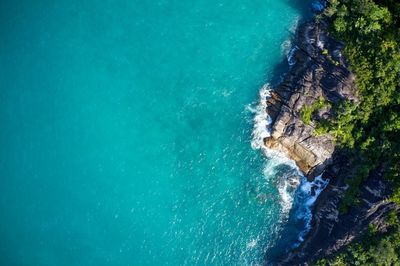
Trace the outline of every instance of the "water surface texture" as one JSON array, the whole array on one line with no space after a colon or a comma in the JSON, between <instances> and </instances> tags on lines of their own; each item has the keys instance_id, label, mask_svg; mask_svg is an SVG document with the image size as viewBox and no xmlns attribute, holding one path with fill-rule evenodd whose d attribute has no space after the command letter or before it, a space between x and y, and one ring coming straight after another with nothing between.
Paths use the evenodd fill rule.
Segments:
<instances>
[{"instance_id":1,"label":"water surface texture","mask_svg":"<svg viewBox=\"0 0 400 266\"><path fill-rule=\"evenodd\" d=\"M2 0L0 4L0 181L0 265L246 265L259 263L278 252L273 248L288 218L288 211L277 184L282 173L289 173L294 169L264 158L259 150L253 150L251 146L254 111L260 88L276 76L276 66L285 60L291 30L302 16L306 4L295 4L289 0L217 0L191 1L163 0L150 1L126 0L12 1Z\"/></svg>"}]
</instances>

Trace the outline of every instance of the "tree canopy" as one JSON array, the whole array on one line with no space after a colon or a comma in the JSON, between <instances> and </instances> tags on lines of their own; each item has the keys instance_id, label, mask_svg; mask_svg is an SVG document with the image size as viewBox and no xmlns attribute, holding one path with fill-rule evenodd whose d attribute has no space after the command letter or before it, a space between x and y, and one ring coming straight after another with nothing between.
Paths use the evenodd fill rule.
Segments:
<instances>
[{"instance_id":1,"label":"tree canopy","mask_svg":"<svg viewBox=\"0 0 400 266\"><path fill-rule=\"evenodd\" d=\"M393 190L391 200L400 205L400 0L330 0L329 7L323 12L323 17L331 22L330 34L345 43L344 53L350 64L350 69L356 74L356 84L360 99L359 104L344 102L337 108L337 114L335 118L321 126L323 132L328 132L335 137L341 146L351 151L356 159L357 174L348 181L349 187L343 200L341 210L345 211L358 202L359 187L372 171L378 168L383 170L386 180L391 183ZM390 214L388 220L392 225L390 230L384 235L380 235L375 232L369 232L363 241L353 244L345 251L331 259L318 261L318 265L400 265L400 231L396 212Z\"/></svg>"}]
</instances>

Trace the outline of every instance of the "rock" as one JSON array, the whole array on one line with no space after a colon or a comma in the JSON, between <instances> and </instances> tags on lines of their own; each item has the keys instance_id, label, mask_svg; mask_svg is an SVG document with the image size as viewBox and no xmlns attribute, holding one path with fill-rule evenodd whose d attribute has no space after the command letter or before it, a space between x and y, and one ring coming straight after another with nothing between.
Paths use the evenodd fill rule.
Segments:
<instances>
[{"instance_id":1,"label":"rock","mask_svg":"<svg viewBox=\"0 0 400 266\"><path fill-rule=\"evenodd\" d=\"M337 66L329 56L323 54L323 49L328 49L335 51L342 49L343 45L333 40L324 34L321 26L314 23L309 23L301 27L298 34L296 47L291 54L295 59L291 69L280 85L276 87L268 101L267 113L271 116L273 122L271 128L271 137L264 140L266 146L284 153L296 162L301 171L310 178L321 174L324 168L331 163L331 158L336 146L330 135L315 136L315 119L327 119L333 113L326 107L319 111L309 125L305 124L300 118L300 114L303 107L312 105L316 101L322 98L331 103L336 104L344 100L357 101L354 86L354 76L347 69L343 60Z\"/></svg>"},{"instance_id":2,"label":"rock","mask_svg":"<svg viewBox=\"0 0 400 266\"><path fill-rule=\"evenodd\" d=\"M285 153L294 160L303 173L310 179L323 173L322 178L331 180L325 190L320 194L313 207L312 214L312 228L299 247L293 250L279 261L279 265L306 265L320 258L332 255L343 249L351 242L359 239L367 229L370 224L374 224L383 233L388 226L384 219L389 212L394 210L399 212L399 208L387 200L391 192L390 187L383 181L380 169L370 175L360 188L360 204L351 208L348 213L342 215L339 211L340 203L348 187L346 180L352 178L355 174L351 156L349 152L336 146L332 137L328 135L315 136L315 124L321 119L329 119L333 114L333 110L326 106L314 113L310 124L305 124L301 118L301 111L305 106L309 106L321 98L334 105L346 100L356 103L358 99L354 81L355 77L348 69L345 59L340 55L343 44L334 40L325 34L326 25L309 22L300 27L297 34L297 44L291 55L292 66L281 83L275 89L267 100L267 112L271 118L271 135L264 140L265 147Z\"/></svg>"},{"instance_id":3,"label":"rock","mask_svg":"<svg viewBox=\"0 0 400 266\"><path fill-rule=\"evenodd\" d=\"M367 231L370 224L374 224L380 232L385 232L389 226L385 218L392 211L400 212L397 205L387 200L391 193L391 189L389 185L383 182L378 170L371 174L365 183L363 183L360 189L360 204L351 208L347 213L343 214L339 213L339 206L345 192L348 187L345 183L345 180L354 176L354 169L351 164L346 165L347 162L352 160L342 153L340 154L335 154L333 164L326 169L325 178L330 178L331 181L327 187L320 195L313 210L312 230L305 239L303 243L296 249L291 251L280 263L280 265L308 265L320 258L328 257L343 249L352 242L358 240L362 237L363 233ZM342 165L341 169L338 173L335 168L338 165Z\"/></svg>"}]
</instances>

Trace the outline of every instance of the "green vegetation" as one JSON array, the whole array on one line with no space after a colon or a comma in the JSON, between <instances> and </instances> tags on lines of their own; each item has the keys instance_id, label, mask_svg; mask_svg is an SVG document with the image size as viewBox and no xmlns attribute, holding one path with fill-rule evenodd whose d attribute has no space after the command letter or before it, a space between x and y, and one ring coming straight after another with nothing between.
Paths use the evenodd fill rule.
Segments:
<instances>
[{"instance_id":1,"label":"green vegetation","mask_svg":"<svg viewBox=\"0 0 400 266\"><path fill-rule=\"evenodd\" d=\"M396 213L391 212L388 219L389 228L388 232L382 235L377 233L377 229L375 226L371 225L368 232L360 242L352 244L347 248L347 250L338 254L333 259L324 259L320 260L315 264L320 266L331 265L343 266L348 265L369 265L373 266L378 265L400 265L400 228Z\"/></svg>"},{"instance_id":2,"label":"green vegetation","mask_svg":"<svg viewBox=\"0 0 400 266\"><path fill-rule=\"evenodd\" d=\"M312 117L312 116L316 111L320 110L325 107L329 107L331 105L322 97L321 97L311 105L302 107L301 112L300 110L300 115L303 122L304 123L308 125L311 123Z\"/></svg>"},{"instance_id":3,"label":"green vegetation","mask_svg":"<svg viewBox=\"0 0 400 266\"><path fill-rule=\"evenodd\" d=\"M346 212L349 207L358 203L359 187L372 171L379 169L383 170L385 178L391 183L394 190L391 200L400 205L400 0L330 0L330 4L322 16L331 21L331 34L338 39L345 42L344 54L349 61L351 69L356 75L356 82L360 100L357 104L348 102L342 103L336 110L337 116L329 121L323 121L316 128L317 134L323 134L328 132L334 136L340 145L352 152L357 174L352 179L348 180L349 188L342 202L341 211ZM351 245L346 251L329 260L320 260L317 265L400 265L400 229L396 214L395 211L388 216L388 222L392 227L386 234L380 235L375 228L371 228L362 241Z\"/></svg>"},{"instance_id":4,"label":"green vegetation","mask_svg":"<svg viewBox=\"0 0 400 266\"><path fill-rule=\"evenodd\" d=\"M332 63L337 66L341 65L340 64L340 62L334 60L327 49L323 49L322 51L322 55L326 56L327 59Z\"/></svg>"},{"instance_id":5,"label":"green vegetation","mask_svg":"<svg viewBox=\"0 0 400 266\"><path fill-rule=\"evenodd\" d=\"M317 128L317 134L329 132L333 135L341 146L351 149L354 153L359 174L349 181L350 188L343 202L343 210L357 202L358 187L371 172L379 167L383 169L386 177L392 183L395 190L391 199L395 202L400 203L400 82L400 2L396 0L330 0L330 6L324 11L324 16L332 22L331 32L336 38L345 42L346 46L344 52L350 63L351 70L356 74L356 84L359 92L360 102L357 104L345 102L338 107L336 119L324 123Z\"/></svg>"}]
</instances>

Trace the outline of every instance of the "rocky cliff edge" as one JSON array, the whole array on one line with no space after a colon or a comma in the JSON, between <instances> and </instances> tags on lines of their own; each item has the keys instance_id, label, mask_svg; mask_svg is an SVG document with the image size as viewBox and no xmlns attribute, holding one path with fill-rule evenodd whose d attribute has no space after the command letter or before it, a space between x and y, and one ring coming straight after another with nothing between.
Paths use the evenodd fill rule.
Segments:
<instances>
[{"instance_id":1,"label":"rocky cliff edge","mask_svg":"<svg viewBox=\"0 0 400 266\"><path fill-rule=\"evenodd\" d=\"M399 209L387 199L391 189L382 180L382 173L378 170L371 174L368 179L360 188L360 204L353 207L345 214L339 213L339 206L347 187L345 180L354 176L354 169L351 158L345 150L337 148L333 138L328 134L317 136L315 129L319 121L329 118L334 115L332 107L344 100L358 102L357 92L355 85L355 76L350 72L342 55L343 44L329 37L326 33L326 23L308 22L299 28L296 38L297 43L290 53L289 62L291 67L281 83L273 91L267 99L267 112L271 118L271 135L264 140L265 147L282 152L295 161L304 174L310 179L323 173L322 178L330 180L329 184L316 201L313 208L312 228L301 245L286 255L279 264L284 265L305 265L319 258L329 256L340 250L353 241L358 239L367 229L370 224L374 224L381 231L385 231L387 226L383 218L391 211ZM329 104L322 107L312 113L310 121L303 121L302 110L321 100Z\"/></svg>"}]
</instances>

